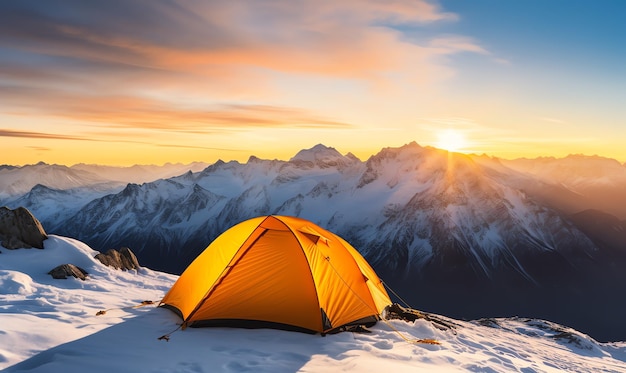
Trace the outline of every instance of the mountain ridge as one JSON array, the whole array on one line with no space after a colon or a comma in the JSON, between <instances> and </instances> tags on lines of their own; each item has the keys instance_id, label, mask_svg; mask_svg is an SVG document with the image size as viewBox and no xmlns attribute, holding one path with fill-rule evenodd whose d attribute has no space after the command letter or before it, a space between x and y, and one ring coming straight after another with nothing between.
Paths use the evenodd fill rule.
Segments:
<instances>
[{"instance_id":1,"label":"mountain ridge","mask_svg":"<svg viewBox=\"0 0 626 373\"><path fill-rule=\"evenodd\" d=\"M140 184L129 183L122 190L98 196L77 207L69 198L49 199L45 209L35 202L35 195L19 201L39 207L40 219L50 232L77 238L102 251L115 247L130 246L144 264L177 274L219 234L238 222L261 215L279 214L300 216L337 233L358 248L389 283L400 290L411 303L419 302L437 313L452 310L452 315L459 317L494 316L513 313L517 309L533 314L558 317L561 305L573 299L578 287L591 294L600 287L619 291L624 280L610 264L611 260L624 261L587 230L588 221L573 222L571 212L585 198L560 179L554 182L524 170L511 168L501 159L452 153L412 142L398 148L385 148L363 161L321 144L299 152L288 161L260 159L251 155L247 163L218 161L197 172L188 171L173 177ZM513 291L522 293L533 307L519 306L519 299L502 295ZM580 324L584 312L566 311ZM465 299L463 308L459 309L448 299ZM614 309L626 310L626 305L613 299ZM608 324L602 333L611 338ZM619 176L616 188L622 187Z\"/></svg>"}]
</instances>

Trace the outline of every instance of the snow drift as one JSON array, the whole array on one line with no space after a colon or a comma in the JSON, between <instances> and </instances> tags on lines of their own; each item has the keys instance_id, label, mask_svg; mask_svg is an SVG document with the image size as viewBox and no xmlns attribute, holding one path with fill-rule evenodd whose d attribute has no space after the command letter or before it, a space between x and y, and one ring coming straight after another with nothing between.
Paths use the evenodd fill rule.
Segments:
<instances>
[{"instance_id":1,"label":"snow drift","mask_svg":"<svg viewBox=\"0 0 626 373\"><path fill-rule=\"evenodd\" d=\"M472 371L477 372L626 372L626 343L600 343L578 331L543 320L518 318L463 321L444 318L456 327L442 331L424 319L409 323L397 320L377 324L369 334L341 333L324 337L299 333L265 329L253 330L225 328L186 329L172 334L169 343L156 338L176 328L179 318L168 310L151 307L132 308L143 300L159 300L177 278L145 268L125 272L106 267L92 257L98 253L79 241L51 234L43 250L0 250L0 317L2 321L0 335L0 368L7 372L214 372L296 372L348 371L369 372L391 371L400 372L422 370L432 372ZM45 273L60 263L73 263L89 272L86 282L76 279L55 280ZM441 345L413 344L402 338L430 338L438 340ZM103 316L95 316L99 310L108 310Z\"/></svg>"}]
</instances>

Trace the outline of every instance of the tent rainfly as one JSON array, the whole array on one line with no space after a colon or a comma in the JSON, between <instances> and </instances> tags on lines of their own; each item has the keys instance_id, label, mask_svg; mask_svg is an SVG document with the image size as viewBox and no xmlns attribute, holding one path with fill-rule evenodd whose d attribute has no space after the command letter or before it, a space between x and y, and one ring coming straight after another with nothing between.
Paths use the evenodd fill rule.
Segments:
<instances>
[{"instance_id":1,"label":"tent rainfly","mask_svg":"<svg viewBox=\"0 0 626 373\"><path fill-rule=\"evenodd\" d=\"M347 325L371 325L379 319L385 307L392 303L381 281L366 260L348 243L340 237L304 219L285 216L262 216L239 223L218 236L186 269L162 300L160 305L171 309L183 319L182 327L221 326L256 328L263 327L324 334L340 330Z\"/></svg>"}]
</instances>

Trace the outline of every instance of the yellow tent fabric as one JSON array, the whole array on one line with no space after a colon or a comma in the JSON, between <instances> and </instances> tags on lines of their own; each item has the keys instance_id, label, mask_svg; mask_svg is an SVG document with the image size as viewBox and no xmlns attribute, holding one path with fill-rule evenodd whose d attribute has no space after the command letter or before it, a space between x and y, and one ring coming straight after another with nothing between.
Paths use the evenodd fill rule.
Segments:
<instances>
[{"instance_id":1,"label":"yellow tent fabric","mask_svg":"<svg viewBox=\"0 0 626 373\"><path fill-rule=\"evenodd\" d=\"M212 326L268 327L309 332L329 333L343 326L370 321L375 322L384 309L391 301L381 281L368 263L351 245L338 236L304 219L285 216L262 216L245 221L234 226L215 239L186 269L162 300L161 305L171 309L180 315L184 321L183 326Z\"/></svg>"}]
</instances>

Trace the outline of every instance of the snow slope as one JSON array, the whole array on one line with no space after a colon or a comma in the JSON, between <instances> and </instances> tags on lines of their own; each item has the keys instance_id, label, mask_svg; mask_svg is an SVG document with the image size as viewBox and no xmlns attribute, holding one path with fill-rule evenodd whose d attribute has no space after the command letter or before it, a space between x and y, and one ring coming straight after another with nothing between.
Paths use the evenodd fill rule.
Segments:
<instances>
[{"instance_id":1,"label":"snow slope","mask_svg":"<svg viewBox=\"0 0 626 373\"><path fill-rule=\"evenodd\" d=\"M108 317L95 317L96 312L104 309L125 307L146 300L159 300L175 280L174 276L143 268L138 271L125 272L106 267L93 258L98 252L81 242L68 238L51 235L44 242L44 250L32 249L7 250L2 247L0 257L0 368L14 364L42 351L58 345L84 337L121 322L138 314L136 309L112 312ZM55 266L70 263L86 270L89 274L86 282L76 279L56 280L47 274Z\"/></svg>"},{"instance_id":2,"label":"snow slope","mask_svg":"<svg viewBox=\"0 0 626 373\"><path fill-rule=\"evenodd\" d=\"M255 330L222 328L188 329L173 333L169 342L159 341L158 337L175 329L180 319L169 310L151 307L131 308L142 300L159 300L177 277L146 269L125 272L109 269L93 259L94 251L81 242L53 235L45 243L45 250L0 250L0 368L7 372L237 372L320 372L325 371L378 372L384 371L405 372L421 371L436 372L626 372L626 343L599 343L579 332L547 321L528 319L486 319L470 322L445 319L456 325L454 329L441 330L423 319L410 324L399 320L376 324L369 334L342 333L325 337L291 332L265 329ZM88 280L53 280L46 272L54 266L70 262L89 271ZM433 338L442 343L438 345L408 343L402 336L410 339ZM95 316L96 311L108 309L105 315Z\"/></svg>"}]
</instances>

